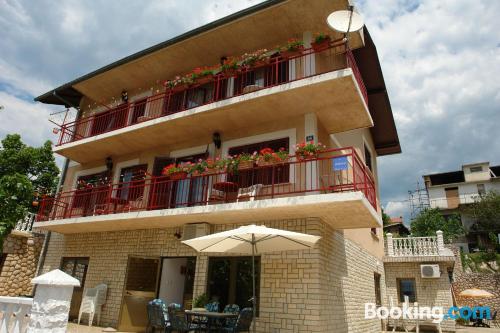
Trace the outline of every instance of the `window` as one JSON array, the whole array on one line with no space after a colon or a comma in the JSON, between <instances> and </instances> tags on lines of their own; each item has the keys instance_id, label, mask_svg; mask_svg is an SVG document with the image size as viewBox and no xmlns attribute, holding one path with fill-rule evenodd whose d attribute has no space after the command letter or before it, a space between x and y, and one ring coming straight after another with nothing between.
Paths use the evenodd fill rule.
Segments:
<instances>
[{"instance_id":1,"label":"window","mask_svg":"<svg viewBox=\"0 0 500 333\"><path fill-rule=\"evenodd\" d=\"M482 172L483 170L482 171L482 166L477 166L473 167L470 167L470 171L471 173Z\"/></svg>"},{"instance_id":2,"label":"window","mask_svg":"<svg viewBox=\"0 0 500 333\"><path fill-rule=\"evenodd\" d=\"M72 208L83 208L82 216L93 212L94 205L105 202L107 195L107 191L105 187L108 183L108 170L103 172L89 175L81 176L77 178L77 189L74 196L72 204Z\"/></svg>"},{"instance_id":3,"label":"window","mask_svg":"<svg viewBox=\"0 0 500 333\"><path fill-rule=\"evenodd\" d=\"M479 195L485 195L486 193L485 184L477 184L477 190Z\"/></svg>"},{"instance_id":4,"label":"window","mask_svg":"<svg viewBox=\"0 0 500 333\"><path fill-rule=\"evenodd\" d=\"M371 170L369 171L373 171L372 168L372 157L370 151L366 145L364 145L364 149L365 161L366 166Z\"/></svg>"},{"instance_id":5,"label":"window","mask_svg":"<svg viewBox=\"0 0 500 333\"><path fill-rule=\"evenodd\" d=\"M87 272L89 263L89 257L63 257L61 263L61 270L71 276L79 280L80 282L80 286L79 288L83 289L85 282Z\"/></svg>"},{"instance_id":6,"label":"window","mask_svg":"<svg viewBox=\"0 0 500 333\"><path fill-rule=\"evenodd\" d=\"M120 183L117 197L124 200L130 201L134 201L143 196L145 180L146 176L147 164L140 165L129 167L121 169L120 178Z\"/></svg>"},{"instance_id":7,"label":"window","mask_svg":"<svg viewBox=\"0 0 500 333\"><path fill-rule=\"evenodd\" d=\"M239 171L237 175L230 175L231 181L237 182L242 187L247 187L256 184L270 185L274 182L275 184L280 183L285 183L289 182L290 167L286 164L273 167L267 167L249 170ZM252 154L253 152L258 151L257 152L264 148L270 148L276 151L280 150L282 148L289 151L289 137L280 139L268 141L230 148L228 154L232 156L244 153ZM274 171L274 179L273 176L273 169ZM237 177L239 179L233 179Z\"/></svg>"},{"instance_id":8,"label":"window","mask_svg":"<svg viewBox=\"0 0 500 333\"><path fill-rule=\"evenodd\" d=\"M110 110L97 114L94 118L91 130L91 136L93 136L110 131L121 128L125 126L127 121L128 115L129 103L124 103Z\"/></svg>"},{"instance_id":9,"label":"window","mask_svg":"<svg viewBox=\"0 0 500 333\"><path fill-rule=\"evenodd\" d=\"M375 302L377 306L381 306L382 305L381 288L381 276L380 274L375 272L374 274L374 278L375 296Z\"/></svg>"},{"instance_id":10,"label":"window","mask_svg":"<svg viewBox=\"0 0 500 333\"><path fill-rule=\"evenodd\" d=\"M404 296L408 296L409 298L409 302L416 302L416 288L415 279L410 278L406 279L407 278L405 278L397 279L398 294L399 300L402 304L404 301Z\"/></svg>"},{"instance_id":11,"label":"window","mask_svg":"<svg viewBox=\"0 0 500 333\"><path fill-rule=\"evenodd\" d=\"M220 304L220 309L222 309L228 304L238 304L241 309L245 307L251 307L252 303L248 300L252 297L252 257L211 257L209 260L207 290L210 299L217 299ZM257 312L259 308L260 264L260 257L255 257L256 290L257 302Z\"/></svg>"}]
</instances>

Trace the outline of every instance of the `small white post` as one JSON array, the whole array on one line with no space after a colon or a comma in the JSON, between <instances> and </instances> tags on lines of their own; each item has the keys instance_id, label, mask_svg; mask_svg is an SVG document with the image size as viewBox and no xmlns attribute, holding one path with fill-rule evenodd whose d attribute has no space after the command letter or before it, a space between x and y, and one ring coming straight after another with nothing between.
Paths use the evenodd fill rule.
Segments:
<instances>
[{"instance_id":1,"label":"small white post","mask_svg":"<svg viewBox=\"0 0 500 333\"><path fill-rule=\"evenodd\" d=\"M67 325L70 306L74 286L80 286L80 281L57 269L32 279L31 283L37 285L33 301L33 305L31 311L31 316L28 331L30 333L62 333L66 332Z\"/></svg>"},{"instance_id":2,"label":"small white post","mask_svg":"<svg viewBox=\"0 0 500 333\"><path fill-rule=\"evenodd\" d=\"M387 246L388 256L394 256L394 246L393 242L392 233L388 233L386 234Z\"/></svg>"},{"instance_id":3,"label":"small white post","mask_svg":"<svg viewBox=\"0 0 500 333\"><path fill-rule=\"evenodd\" d=\"M439 230L436 232L437 236L437 240L438 252L439 254L443 253L444 249L444 245L443 232L440 230Z\"/></svg>"}]
</instances>

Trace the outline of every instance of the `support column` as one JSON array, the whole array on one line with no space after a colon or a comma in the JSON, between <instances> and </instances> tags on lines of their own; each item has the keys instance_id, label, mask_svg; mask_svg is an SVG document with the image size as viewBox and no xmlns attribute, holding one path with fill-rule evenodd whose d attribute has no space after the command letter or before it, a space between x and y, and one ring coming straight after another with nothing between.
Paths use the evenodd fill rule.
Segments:
<instances>
[{"instance_id":1,"label":"support column","mask_svg":"<svg viewBox=\"0 0 500 333\"><path fill-rule=\"evenodd\" d=\"M437 239L438 253L441 254L444 252L444 243L443 232L440 230L439 229L436 233L437 235Z\"/></svg>"},{"instance_id":2,"label":"support column","mask_svg":"<svg viewBox=\"0 0 500 333\"><path fill-rule=\"evenodd\" d=\"M393 237L392 233L388 233L386 234L387 248L388 256L394 256L394 250Z\"/></svg>"},{"instance_id":3,"label":"support column","mask_svg":"<svg viewBox=\"0 0 500 333\"><path fill-rule=\"evenodd\" d=\"M304 127L305 141L314 141L316 144L318 141L318 131L317 116L313 113L309 113L304 116ZM311 190L318 189L319 185L318 162L316 161L305 162L306 182L306 190ZM320 192L316 191L314 192L307 192L308 195L318 194ZM305 166L302 164L303 166L301 169Z\"/></svg>"},{"instance_id":4,"label":"support column","mask_svg":"<svg viewBox=\"0 0 500 333\"><path fill-rule=\"evenodd\" d=\"M313 53L308 55L304 57L303 72L303 76L305 77L313 75L316 73L315 66L315 54ZM303 38L304 46L305 48L309 48L311 47L311 43L314 41L314 37L310 31L308 31L303 33Z\"/></svg>"}]
</instances>

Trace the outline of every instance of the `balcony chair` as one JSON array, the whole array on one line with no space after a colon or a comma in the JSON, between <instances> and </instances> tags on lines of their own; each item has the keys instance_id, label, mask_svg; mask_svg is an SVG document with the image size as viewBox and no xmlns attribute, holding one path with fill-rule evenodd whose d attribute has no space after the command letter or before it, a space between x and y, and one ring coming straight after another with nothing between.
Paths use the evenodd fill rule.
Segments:
<instances>
[{"instance_id":1,"label":"balcony chair","mask_svg":"<svg viewBox=\"0 0 500 333\"><path fill-rule=\"evenodd\" d=\"M209 199L207 204L220 202L224 202L226 197L226 193L223 191L217 190L212 188L210 192Z\"/></svg>"},{"instance_id":2,"label":"balcony chair","mask_svg":"<svg viewBox=\"0 0 500 333\"><path fill-rule=\"evenodd\" d=\"M336 170L333 174L322 175L320 176L321 188L323 191L328 193L348 191L352 191L354 188L353 184L347 180L347 176Z\"/></svg>"},{"instance_id":3,"label":"balcony chair","mask_svg":"<svg viewBox=\"0 0 500 333\"><path fill-rule=\"evenodd\" d=\"M126 212L136 211L142 208L144 208L144 196L139 196L136 200L128 201L128 203L124 206L123 211Z\"/></svg>"},{"instance_id":4,"label":"balcony chair","mask_svg":"<svg viewBox=\"0 0 500 333\"><path fill-rule=\"evenodd\" d=\"M227 326L222 328L223 332L233 333L240 332L250 332L251 325L253 320L253 309L248 307L243 309L242 309L237 319L234 323L233 326Z\"/></svg>"},{"instance_id":5,"label":"balcony chair","mask_svg":"<svg viewBox=\"0 0 500 333\"><path fill-rule=\"evenodd\" d=\"M146 332L150 333L154 333L158 328L162 331L166 331L168 326L168 317L167 313L168 313L167 307L164 301L160 299L154 299L147 304L147 309L148 323L146 328Z\"/></svg>"},{"instance_id":6,"label":"balcony chair","mask_svg":"<svg viewBox=\"0 0 500 333\"><path fill-rule=\"evenodd\" d=\"M100 325L101 312L103 304L106 302L107 286L106 284L100 284L93 288L87 288L81 302L78 319L78 324L80 324L81 318L84 313L88 314L89 319L88 322L89 326L92 326L93 322L94 315L97 315L97 325Z\"/></svg>"},{"instance_id":7,"label":"balcony chair","mask_svg":"<svg viewBox=\"0 0 500 333\"><path fill-rule=\"evenodd\" d=\"M235 304L227 304L224 308L223 313L226 313L239 314L240 310L240 309L239 305ZM225 327L234 327L237 321L237 318L227 318L225 322Z\"/></svg>"},{"instance_id":8,"label":"balcony chair","mask_svg":"<svg viewBox=\"0 0 500 333\"><path fill-rule=\"evenodd\" d=\"M193 331L199 331L200 327L196 324L190 323L188 322L184 313L181 309L181 305L174 303L169 304L167 309L168 315L168 323L166 328L166 332L170 332L187 333Z\"/></svg>"},{"instance_id":9,"label":"balcony chair","mask_svg":"<svg viewBox=\"0 0 500 333\"><path fill-rule=\"evenodd\" d=\"M246 188L240 188L238 189L237 198L237 202L244 201L254 201L256 196L259 195L261 190L263 186L262 184L256 184Z\"/></svg>"}]
</instances>

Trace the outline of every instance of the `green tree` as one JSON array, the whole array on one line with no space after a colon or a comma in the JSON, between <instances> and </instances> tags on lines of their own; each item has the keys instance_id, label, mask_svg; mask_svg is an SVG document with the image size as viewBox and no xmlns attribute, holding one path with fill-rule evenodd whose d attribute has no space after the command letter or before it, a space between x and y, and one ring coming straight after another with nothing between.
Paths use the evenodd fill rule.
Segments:
<instances>
[{"instance_id":1,"label":"green tree","mask_svg":"<svg viewBox=\"0 0 500 333\"><path fill-rule=\"evenodd\" d=\"M382 214L383 226L385 226L389 224L390 224L391 220L390 216L385 213L383 209L382 211Z\"/></svg>"},{"instance_id":2,"label":"green tree","mask_svg":"<svg viewBox=\"0 0 500 333\"><path fill-rule=\"evenodd\" d=\"M472 217L476 222L475 228L478 231L482 231L490 233L492 232L495 233L500 231L500 193L493 191L491 191L486 194L481 196L478 200L469 206L464 209L464 213Z\"/></svg>"},{"instance_id":3,"label":"green tree","mask_svg":"<svg viewBox=\"0 0 500 333\"><path fill-rule=\"evenodd\" d=\"M411 222L411 235L419 237L428 236L436 236L436 231L440 230L443 231L443 236L445 241L450 242L459 237L465 234L461 221L458 215L451 215L446 218L443 217L438 209L426 209L421 211L419 215Z\"/></svg>"},{"instance_id":4,"label":"green tree","mask_svg":"<svg viewBox=\"0 0 500 333\"><path fill-rule=\"evenodd\" d=\"M23 218L27 211L36 209L31 204L33 197L35 191L44 194L53 193L57 185L59 170L56 165L52 151L52 145L50 141L45 142L41 147L32 147L27 145L22 142L19 134L8 135L1 141L0 154L0 245L4 238L16 224L19 219Z\"/></svg>"}]
</instances>

